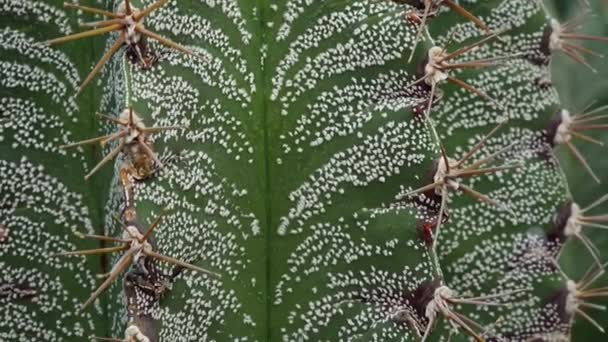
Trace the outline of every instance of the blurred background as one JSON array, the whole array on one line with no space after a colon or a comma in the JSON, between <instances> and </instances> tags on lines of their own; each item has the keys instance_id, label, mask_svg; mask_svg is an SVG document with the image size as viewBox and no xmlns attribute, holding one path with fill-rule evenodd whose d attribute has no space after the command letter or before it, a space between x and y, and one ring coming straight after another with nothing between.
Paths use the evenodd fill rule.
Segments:
<instances>
[{"instance_id":1,"label":"blurred background","mask_svg":"<svg viewBox=\"0 0 608 342\"><path fill-rule=\"evenodd\" d=\"M597 71L596 73L568 58L563 54L557 53L552 66L553 82L560 94L562 102L570 112L577 112L595 101L594 107L608 105L608 42L585 42L581 45L603 54L603 58L591 57L587 59ZM593 169L602 180L602 184L597 184L582 168L572 155L561 147L558 148L557 154L567 175L574 200L582 206L586 206L595 200L608 193L608 130L595 132L592 136L604 142L607 146L599 146L591 143L576 141L576 145L587 159ZM563 22L583 13L583 2L588 1L591 8L578 32L585 34L608 37L608 0L543 0L551 15ZM593 260L579 241L570 241L560 260L566 273L578 280ZM574 326L572 341L608 341L608 335L602 333L584 319L578 318ZM608 260L608 230L590 228L584 231L600 250L603 260ZM608 313L594 310L590 314L604 327L608 327ZM594 214L608 214L608 202L594 211ZM608 275L605 275L595 286L608 286ZM608 299L597 303L608 306Z\"/></svg>"}]
</instances>

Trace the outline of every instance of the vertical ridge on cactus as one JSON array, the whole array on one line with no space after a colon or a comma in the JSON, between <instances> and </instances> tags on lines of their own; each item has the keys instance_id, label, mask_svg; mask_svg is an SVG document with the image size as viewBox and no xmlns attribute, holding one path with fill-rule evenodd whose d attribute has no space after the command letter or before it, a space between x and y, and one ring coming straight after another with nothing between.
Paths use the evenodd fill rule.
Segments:
<instances>
[{"instance_id":1,"label":"vertical ridge on cactus","mask_svg":"<svg viewBox=\"0 0 608 342\"><path fill-rule=\"evenodd\" d=\"M604 192L592 200L580 199L560 144L580 163L576 172L599 184L606 168L585 147L605 144L604 105L598 104L571 115L556 88L556 70L561 52L578 62L571 67L599 69L600 50L577 42L603 43L607 38L578 29L580 19L556 20L540 0L409 1L207 0L42 1L0 0L0 187L0 305L7 313L0 324L0 340L15 341L179 341L231 340L242 341L571 341L603 331L608 322L601 299L608 295L604 277L603 229L607 229ZM577 257L579 274L568 264ZM219 276L200 277L187 269ZM587 324L598 329L579 332Z\"/></svg>"}]
</instances>

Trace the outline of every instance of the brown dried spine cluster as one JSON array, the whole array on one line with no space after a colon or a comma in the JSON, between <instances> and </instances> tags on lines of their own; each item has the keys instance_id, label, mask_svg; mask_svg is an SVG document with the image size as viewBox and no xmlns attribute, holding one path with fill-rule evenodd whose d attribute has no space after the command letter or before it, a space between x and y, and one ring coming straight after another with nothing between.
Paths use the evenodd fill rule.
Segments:
<instances>
[{"instance_id":1,"label":"brown dried spine cluster","mask_svg":"<svg viewBox=\"0 0 608 342\"><path fill-rule=\"evenodd\" d=\"M174 42L145 28L144 23L144 19L153 12L166 4L170 0L159 0L141 11L131 5L129 0L125 0L120 4L116 13L72 3L64 3L65 7L81 10L86 13L102 15L107 19L84 24L85 27L89 27L92 29L86 31L50 40L45 43L50 45L54 45L90 37L106 34L113 32L120 32L117 40L103 56L90 73L80 87L78 93L82 92L84 88L88 85L115 53L119 51L123 46L127 46L128 54L137 56L137 60L143 68L150 68L154 59L150 57L144 39L147 37L178 51L204 59L202 56L181 45Z\"/></svg>"}]
</instances>

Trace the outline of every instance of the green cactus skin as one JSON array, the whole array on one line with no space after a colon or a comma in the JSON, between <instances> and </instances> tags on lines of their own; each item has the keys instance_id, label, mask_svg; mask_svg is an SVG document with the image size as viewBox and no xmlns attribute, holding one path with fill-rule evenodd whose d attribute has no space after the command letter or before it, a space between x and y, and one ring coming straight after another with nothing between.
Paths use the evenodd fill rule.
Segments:
<instances>
[{"instance_id":1,"label":"green cactus skin","mask_svg":"<svg viewBox=\"0 0 608 342\"><path fill-rule=\"evenodd\" d=\"M578 295L598 257L603 262L606 236L588 224L602 225L605 202L577 216L600 216L577 225L572 216L606 194L555 135L564 133L563 109L575 113L587 104L570 98L601 99L599 88L568 88L568 81L592 72L555 49L558 12L537 0L463 0L456 2L484 24L465 19L441 1L413 51L424 2L356 0L232 0L170 1L146 18L145 26L181 44L203 58L183 54L148 39L145 64L139 65L132 50L117 53L82 94L75 96L81 82L117 36L87 39L50 47L41 42L78 31L78 24L101 18L63 7L60 0L0 0L0 172L0 337L0 341L84 341L90 336L124 337L137 331L152 341L471 341L597 341L603 336L577 309L582 309L603 328L608 316L591 305L602 305L603 289L592 299ZM93 115L98 112L116 115L132 106L148 126L187 126L155 136L154 151L165 166L148 179L136 182L132 191L135 209L143 227L151 223L165 207L171 208L154 235L156 251L221 274L221 279L156 263L164 287L155 296L142 290L146 276L135 265L82 313L76 311L100 283L95 274L108 272L119 256L57 258L54 253L100 247L95 241L81 239L82 234L122 235L122 228L112 219L128 206L120 176L124 153L86 182L82 179L114 145L59 149L62 145L113 132L115 127ZM443 192L440 186L416 195L410 193L439 179L445 160L467 160L450 172L488 157L493 156L483 167L509 167L501 171L450 178ZM484 67L440 69L429 63L429 50L439 47L450 53L497 33L495 37L449 61L454 64L483 61ZM574 142L600 179L606 180L601 147L579 140ZM113 10L119 1L86 0L79 4ZM418 81L432 70L438 83ZM145 9L153 0L132 0L133 5ZM602 74L601 63L592 56L586 60ZM466 193L469 188L487 196L480 200ZM447 75L466 83L468 90L446 79ZM600 277L584 293L606 282ZM601 41L581 45L601 49ZM601 4L591 1L592 9L599 14Z\"/></svg>"}]
</instances>

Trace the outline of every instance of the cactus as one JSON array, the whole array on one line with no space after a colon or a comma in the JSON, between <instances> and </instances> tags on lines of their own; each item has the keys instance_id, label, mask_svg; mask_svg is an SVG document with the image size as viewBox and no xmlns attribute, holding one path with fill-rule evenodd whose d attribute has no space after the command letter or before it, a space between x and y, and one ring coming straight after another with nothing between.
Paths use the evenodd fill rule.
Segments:
<instances>
[{"instance_id":1,"label":"cactus","mask_svg":"<svg viewBox=\"0 0 608 342\"><path fill-rule=\"evenodd\" d=\"M563 69L589 74L600 65L591 45L607 40L580 29L577 17L568 22L538 0L353 0L309 1L297 0L115 1L1 0L0 125L0 341L201 341L205 340L314 341L574 341L599 340L608 320L602 301L608 295L603 276L607 196L599 191L606 165L600 164L607 109L598 104L563 103L557 90L566 87ZM583 0L571 5L584 12L599 5Z\"/></svg>"}]
</instances>

